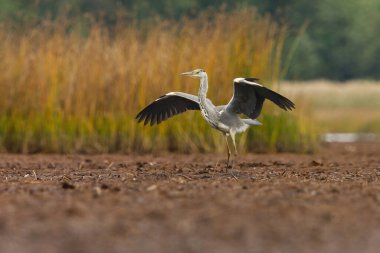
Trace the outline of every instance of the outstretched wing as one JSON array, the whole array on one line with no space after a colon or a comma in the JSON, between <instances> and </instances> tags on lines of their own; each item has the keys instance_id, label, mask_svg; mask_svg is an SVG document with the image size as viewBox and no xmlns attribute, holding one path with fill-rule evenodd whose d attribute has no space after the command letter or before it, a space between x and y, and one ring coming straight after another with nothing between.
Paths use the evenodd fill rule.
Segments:
<instances>
[{"instance_id":1,"label":"outstretched wing","mask_svg":"<svg viewBox=\"0 0 380 253\"><path fill-rule=\"evenodd\" d=\"M180 92L171 92L162 96L147 106L141 111L137 114L136 118L139 123L144 120L144 125L146 125L149 121L151 126L156 123L159 124L163 121L178 114L182 113L188 110L200 110L199 106L198 97L194 95L189 94Z\"/></svg>"},{"instance_id":2,"label":"outstretched wing","mask_svg":"<svg viewBox=\"0 0 380 253\"><path fill-rule=\"evenodd\" d=\"M295 104L287 98L257 83L259 79L255 78L235 78L234 81L234 93L232 98L225 109L232 111L236 113L241 113L245 115L250 118L255 119L260 115L265 99L268 99L284 110L291 110L295 108Z\"/></svg>"}]
</instances>

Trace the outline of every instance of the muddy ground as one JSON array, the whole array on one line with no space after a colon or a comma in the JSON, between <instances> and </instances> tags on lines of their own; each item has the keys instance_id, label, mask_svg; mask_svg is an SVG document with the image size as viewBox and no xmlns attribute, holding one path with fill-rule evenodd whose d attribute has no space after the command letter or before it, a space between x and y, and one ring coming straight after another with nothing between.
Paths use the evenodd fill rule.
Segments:
<instances>
[{"instance_id":1,"label":"muddy ground","mask_svg":"<svg viewBox=\"0 0 380 253\"><path fill-rule=\"evenodd\" d=\"M224 172L225 155L204 154L200 155L113 155L87 156L71 155L67 156L49 155L0 155L0 252L211 252L362 252L380 252L380 143L361 143L357 144L331 144L325 147L317 154L310 155L284 154L249 154L241 156L233 174Z\"/></svg>"}]
</instances>

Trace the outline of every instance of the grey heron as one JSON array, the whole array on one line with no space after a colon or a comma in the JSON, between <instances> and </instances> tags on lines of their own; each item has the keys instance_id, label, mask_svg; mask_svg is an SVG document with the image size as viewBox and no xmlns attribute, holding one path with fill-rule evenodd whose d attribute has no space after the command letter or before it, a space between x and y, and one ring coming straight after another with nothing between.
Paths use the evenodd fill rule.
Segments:
<instances>
[{"instance_id":1,"label":"grey heron","mask_svg":"<svg viewBox=\"0 0 380 253\"><path fill-rule=\"evenodd\" d=\"M287 98L265 87L257 82L260 79L254 78L235 78L233 81L234 89L233 96L227 105L216 106L206 97L208 88L208 77L206 72L201 69L196 69L192 71L181 73L182 75L200 79L200 86L198 96L181 92L170 92L160 97L140 111L136 117L139 123L144 121L144 125L150 123L150 125L158 124L167 119L188 110L200 110L203 117L209 125L223 133L226 139L228 152L227 169L230 162L231 151L228 138L230 137L232 141L234 150L234 158L231 166L233 169L237 154L235 138L236 133L241 133L245 131L252 125L262 125L256 118L260 115L265 99L268 99L284 110L291 110L295 108L295 104ZM240 118L238 114L244 114L247 118Z\"/></svg>"}]
</instances>

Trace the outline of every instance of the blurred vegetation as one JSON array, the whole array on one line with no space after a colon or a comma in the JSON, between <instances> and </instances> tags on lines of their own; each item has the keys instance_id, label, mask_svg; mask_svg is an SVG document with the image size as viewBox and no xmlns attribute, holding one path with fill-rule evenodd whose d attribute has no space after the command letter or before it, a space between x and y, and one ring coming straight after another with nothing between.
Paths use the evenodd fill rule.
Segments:
<instances>
[{"instance_id":1,"label":"blurred vegetation","mask_svg":"<svg viewBox=\"0 0 380 253\"><path fill-rule=\"evenodd\" d=\"M281 71L281 62L287 31L286 27L277 23L269 16L261 16L251 7L230 12L220 11L203 11L196 19L182 18L180 22L156 19L144 24L127 21L122 17L116 20L112 30L102 22L88 17L84 35L82 24L67 18L46 19L26 30L18 30L11 25L0 25L0 146L3 151L22 152L106 152L183 151L225 151L224 137L208 126L198 112L189 112L168 121L159 126L144 127L133 119L136 113L148 103L166 92L176 90L196 94L199 85L197 80L180 77L178 73L200 67L208 71L210 84L209 97L217 104L227 103L232 93L232 79L237 76L259 76L267 86L278 83ZM265 126L252 128L239 137L239 150L308 151L313 149L317 141L316 132L301 109L286 113L268 103L259 119ZM18 8L18 5L9 5L7 9Z\"/></svg>"},{"instance_id":2,"label":"blurred vegetation","mask_svg":"<svg viewBox=\"0 0 380 253\"><path fill-rule=\"evenodd\" d=\"M159 1L151 0L0 0L0 19L10 21L14 23L27 23L43 21L47 18L53 19L65 15L71 18L82 19L84 14L88 13L102 20L110 27L117 22L121 10L125 10L132 19L142 21L159 16L165 19L179 20L183 17L197 17L198 13L206 9L218 10L222 6L227 12L253 5L262 14L270 13L279 23L285 23L290 26L290 38L285 49L290 51L291 61L288 65L286 79L312 79L321 78L343 80L358 78L380 78L380 62L377 58L380 54L380 37L378 31L380 24L380 0L321 0L317 1L299 0L290 0L286 1L278 0L176 0L163 0ZM299 34L299 30L304 24L308 24L305 32ZM295 51L291 49L296 39L297 47Z\"/></svg>"},{"instance_id":3,"label":"blurred vegetation","mask_svg":"<svg viewBox=\"0 0 380 253\"><path fill-rule=\"evenodd\" d=\"M282 83L281 89L292 97L298 98L299 102L306 101L313 109L313 120L320 130L324 132L348 132L371 133L380 133L380 83L375 81L354 80L346 82L335 82L323 80L314 80L316 81Z\"/></svg>"}]
</instances>

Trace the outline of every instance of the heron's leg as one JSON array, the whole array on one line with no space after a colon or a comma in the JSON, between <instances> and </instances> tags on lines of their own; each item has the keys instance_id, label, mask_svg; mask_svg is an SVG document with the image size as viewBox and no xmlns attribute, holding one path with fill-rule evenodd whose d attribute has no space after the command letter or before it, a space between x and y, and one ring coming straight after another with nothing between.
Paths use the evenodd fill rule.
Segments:
<instances>
[{"instance_id":1,"label":"heron's leg","mask_svg":"<svg viewBox=\"0 0 380 253\"><path fill-rule=\"evenodd\" d=\"M233 169L236 161L237 155L237 151L235 139L235 134L237 133L233 132L230 132L230 135L233 143L234 151L234 158L232 163L232 167Z\"/></svg>"},{"instance_id":2,"label":"heron's leg","mask_svg":"<svg viewBox=\"0 0 380 253\"><path fill-rule=\"evenodd\" d=\"M225 134L225 138L227 146L227 153L228 157L227 162L227 167L228 169L230 157L231 153L229 145L228 134Z\"/></svg>"}]
</instances>

